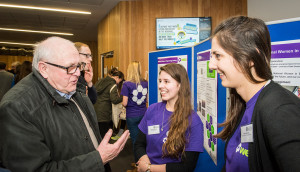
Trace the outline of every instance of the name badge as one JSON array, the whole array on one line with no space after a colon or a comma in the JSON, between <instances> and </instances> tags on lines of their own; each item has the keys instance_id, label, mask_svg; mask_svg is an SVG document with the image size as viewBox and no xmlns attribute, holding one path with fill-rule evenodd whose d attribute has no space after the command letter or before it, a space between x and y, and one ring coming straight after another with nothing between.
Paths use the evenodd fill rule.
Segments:
<instances>
[{"instance_id":1,"label":"name badge","mask_svg":"<svg viewBox=\"0 0 300 172\"><path fill-rule=\"evenodd\" d=\"M153 126L148 126L148 135L157 134L161 133L160 132L159 127L159 125L151 125Z\"/></svg>"},{"instance_id":2,"label":"name badge","mask_svg":"<svg viewBox=\"0 0 300 172\"><path fill-rule=\"evenodd\" d=\"M242 126L241 129L241 143L248 143L253 142L253 124L249 124L249 125Z\"/></svg>"}]
</instances>

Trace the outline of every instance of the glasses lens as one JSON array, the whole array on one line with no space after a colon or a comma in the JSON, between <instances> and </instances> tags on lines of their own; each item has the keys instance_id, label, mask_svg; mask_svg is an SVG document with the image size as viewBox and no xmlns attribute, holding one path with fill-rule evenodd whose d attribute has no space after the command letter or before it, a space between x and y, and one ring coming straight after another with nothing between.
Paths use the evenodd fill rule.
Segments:
<instances>
[{"instance_id":1,"label":"glasses lens","mask_svg":"<svg viewBox=\"0 0 300 172\"><path fill-rule=\"evenodd\" d=\"M86 63L82 62L80 65L80 71L83 71L86 65Z\"/></svg>"},{"instance_id":2,"label":"glasses lens","mask_svg":"<svg viewBox=\"0 0 300 172\"><path fill-rule=\"evenodd\" d=\"M76 69L80 66L70 66L67 70L68 75L69 74L72 74L76 72Z\"/></svg>"},{"instance_id":3,"label":"glasses lens","mask_svg":"<svg viewBox=\"0 0 300 172\"><path fill-rule=\"evenodd\" d=\"M86 56L86 58L92 58L92 55L91 54L79 53L80 54Z\"/></svg>"}]
</instances>

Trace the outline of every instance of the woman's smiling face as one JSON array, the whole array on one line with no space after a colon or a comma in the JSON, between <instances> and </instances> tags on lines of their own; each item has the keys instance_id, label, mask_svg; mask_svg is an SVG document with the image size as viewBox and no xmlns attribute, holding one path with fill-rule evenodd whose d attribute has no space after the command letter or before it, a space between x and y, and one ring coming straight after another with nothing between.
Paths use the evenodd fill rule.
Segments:
<instances>
[{"instance_id":1,"label":"woman's smiling face","mask_svg":"<svg viewBox=\"0 0 300 172\"><path fill-rule=\"evenodd\" d=\"M178 94L180 86L180 84L173 78L167 73L165 71L161 71L161 72L159 76L159 82L158 87L160 91L162 98L162 100L166 101L175 102L176 102L177 98L178 98Z\"/></svg>"},{"instance_id":2,"label":"woman's smiling face","mask_svg":"<svg viewBox=\"0 0 300 172\"><path fill-rule=\"evenodd\" d=\"M229 54L220 46L216 37L215 36L212 40L211 57L209 64L209 68L212 70L216 70L219 74L222 81L222 85L225 87L232 88L239 88L244 81L249 82L238 66L239 65L235 63L235 59Z\"/></svg>"}]
</instances>

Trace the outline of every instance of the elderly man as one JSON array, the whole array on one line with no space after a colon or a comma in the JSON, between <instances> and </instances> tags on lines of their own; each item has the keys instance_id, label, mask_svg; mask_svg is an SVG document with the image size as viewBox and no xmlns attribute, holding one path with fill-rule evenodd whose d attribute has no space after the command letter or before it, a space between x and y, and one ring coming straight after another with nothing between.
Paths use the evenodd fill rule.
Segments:
<instances>
[{"instance_id":1,"label":"elderly man","mask_svg":"<svg viewBox=\"0 0 300 172\"><path fill-rule=\"evenodd\" d=\"M5 95L0 105L0 159L5 167L13 171L20 171L24 172L29 171L83 171L87 172L100 171L104 171L104 165L117 156L124 146L129 136L129 131L125 132L119 140L114 144L108 143L113 131L108 131L102 141L98 129L96 115L92 104L86 95L76 91L76 86L80 72L83 67L79 60L79 55L73 43L67 40L57 37L51 37L38 44L35 50L33 61L33 73L22 80Z\"/></svg>"}]
</instances>

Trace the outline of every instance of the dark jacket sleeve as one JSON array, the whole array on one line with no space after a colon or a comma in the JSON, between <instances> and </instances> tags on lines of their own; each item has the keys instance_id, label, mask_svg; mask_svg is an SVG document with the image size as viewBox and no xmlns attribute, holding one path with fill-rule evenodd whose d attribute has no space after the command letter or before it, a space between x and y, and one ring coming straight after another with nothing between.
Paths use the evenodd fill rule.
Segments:
<instances>
[{"instance_id":1,"label":"dark jacket sleeve","mask_svg":"<svg viewBox=\"0 0 300 172\"><path fill-rule=\"evenodd\" d=\"M273 81L262 90L255 105L252 118L253 126L253 135L254 141L253 143L249 143L248 158L250 172L253 171L257 172L264 171L300 171L300 137L299 133L300 127L300 99L291 92Z\"/></svg>"},{"instance_id":2,"label":"dark jacket sleeve","mask_svg":"<svg viewBox=\"0 0 300 172\"><path fill-rule=\"evenodd\" d=\"M166 166L166 172L193 172L196 166L198 160L199 152L187 151L183 153L185 153L185 156L182 156L182 158L181 162L177 163L167 163Z\"/></svg>"},{"instance_id":3,"label":"dark jacket sleeve","mask_svg":"<svg viewBox=\"0 0 300 172\"><path fill-rule=\"evenodd\" d=\"M52 171L62 172L69 171L79 172L80 171L96 171L105 172L104 167L99 152L95 150L91 152L77 156L71 157L69 159L61 160L55 160L51 153L51 148L46 144L47 140L45 137L45 131L40 129L39 124L36 124L35 118L34 118L22 111L20 107L25 107L21 104L1 104L0 109L0 156L3 166L13 171L20 171L24 172L37 171L41 172Z\"/></svg>"},{"instance_id":4,"label":"dark jacket sleeve","mask_svg":"<svg viewBox=\"0 0 300 172\"><path fill-rule=\"evenodd\" d=\"M272 152L272 155L268 155L273 158L277 165L278 165L279 171L300 171L300 134L296 131L300 131L300 110L299 105L296 106L292 104L287 104L279 107L273 111L264 119L262 119L264 124L263 130L266 134L264 139L267 140L266 145L269 145L270 152ZM263 150L261 150L261 157L264 157L267 153Z\"/></svg>"},{"instance_id":5,"label":"dark jacket sleeve","mask_svg":"<svg viewBox=\"0 0 300 172\"><path fill-rule=\"evenodd\" d=\"M185 156L182 156L182 161L178 163L167 163L166 166L166 171L169 172L185 172L194 171L194 170L196 166L199 154L199 152L187 151L183 154L185 154ZM135 157L138 159L135 161L138 161L142 156L146 154L146 146L147 144L146 139L146 135L142 132L139 129L139 132L136 141L134 145L134 149Z\"/></svg>"},{"instance_id":6,"label":"dark jacket sleeve","mask_svg":"<svg viewBox=\"0 0 300 172\"><path fill-rule=\"evenodd\" d=\"M123 96L120 96L118 93L117 86L115 86L110 93L110 99L113 104L117 104L122 102L123 98Z\"/></svg>"},{"instance_id":7,"label":"dark jacket sleeve","mask_svg":"<svg viewBox=\"0 0 300 172\"><path fill-rule=\"evenodd\" d=\"M134 145L134 152L136 159L135 161L137 162L142 156L146 154L146 144L147 146L146 140L146 136L140 129L139 132L137 136L137 138Z\"/></svg>"},{"instance_id":8,"label":"dark jacket sleeve","mask_svg":"<svg viewBox=\"0 0 300 172\"><path fill-rule=\"evenodd\" d=\"M94 86L90 87L88 87L88 96L90 99L93 105L94 104L95 104L97 100L97 94L96 90Z\"/></svg>"}]
</instances>

